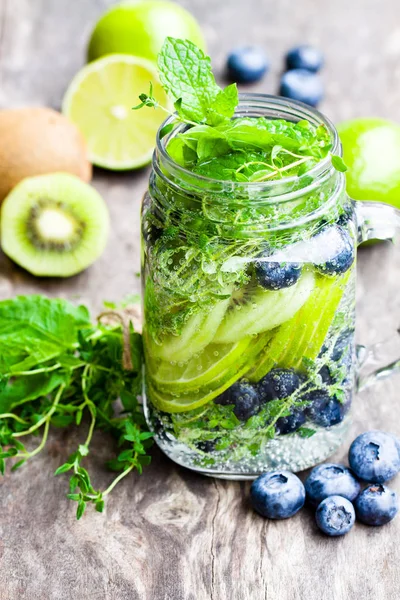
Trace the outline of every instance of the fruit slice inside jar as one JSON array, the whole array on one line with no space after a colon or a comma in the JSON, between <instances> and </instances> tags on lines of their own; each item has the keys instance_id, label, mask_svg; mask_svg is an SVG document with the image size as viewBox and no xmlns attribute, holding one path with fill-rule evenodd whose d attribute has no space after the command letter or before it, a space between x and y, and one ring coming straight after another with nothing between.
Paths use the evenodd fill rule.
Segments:
<instances>
[{"instance_id":1,"label":"fruit slice inside jar","mask_svg":"<svg viewBox=\"0 0 400 600\"><path fill-rule=\"evenodd\" d=\"M251 284L242 290L234 293L224 318L213 339L213 343L227 344L237 341L248 335L254 335L266 331L271 330L292 318L301 308L309 297L313 290L315 277L313 271L305 270L298 282L290 287L276 291L268 291L257 285Z\"/></svg>"},{"instance_id":2,"label":"fruit slice inside jar","mask_svg":"<svg viewBox=\"0 0 400 600\"><path fill-rule=\"evenodd\" d=\"M225 356L221 356L221 349L225 346L210 344L203 352L208 354L207 358L199 356L194 358L184 366L176 365L176 372L174 365L170 365L170 373L166 374L167 366L163 365L162 370L153 372L151 362L146 358L146 381L148 397L156 408L162 411L172 413L189 411L202 406L213 400L240 378L248 371L250 366L262 349L269 341L271 334L268 332L259 336L246 338L247 349L242 352L243 346L238 344L231 345L229 350ZM195 373L198 367L209 363L209 370L204 374L203 383L200 387L193 387L193 382L196 378L198 382L203 377L199 375L186 385L182 379L182 374L190 372ZM215 357L215 351L219 348L220 358ZM210 365L214 356L214 366ZM229 360L230 364L223 369Z\"/></svg>"},{"instance_id":3,"label":"fruit slice inside jar","mask_svg":"<svg viewBox=\"0 0 400 600\"><path fill-rule=\"evenodd\" d=\"M176 393L180 391L198 390L202 386L212 387L212 382L217 382L227 369L234 368L244 360L245 355L254 343L254 339L251 335L237 342L229 344L210 344L200 353L186 362L172 362L154 359L146 355L146 367L149 375L154 383L158 388Z\"/></svg>"},{"instance_id":4,"label":"fruit slice inside jar","mask_svg":"<svg viewBox=\"0 0 400 600\"><path fill-rule=\"evenodd\" d=\"M270 370L278 366L284 368L292 368L298 371L303 366L303 358L315 360L320 351L333 320L352 270L341 277L333 279L322 276L316 277L314 290L307 301L292 319L281 325L267 347L261 354L257 364L245 376L252 382L256 382L263 378Z\"/></svg>"},{"instance_id":5,"label":"fruit slice inside jar","mask_svg":"<svg viewBox=\"0 0 400 600\"><path fill-rule=\"evenodd\" d=\"M195 355L203 350L212 340L224 316L229 304L230 297L217 301L209 311L201 310L191 316L185 324L180 335L172 335L165 336L160 344L156 343L150 336L147 336L146 343L149 355L153 358L159 358L165 361L185 362Z\"/></svg>"}]
</instances>

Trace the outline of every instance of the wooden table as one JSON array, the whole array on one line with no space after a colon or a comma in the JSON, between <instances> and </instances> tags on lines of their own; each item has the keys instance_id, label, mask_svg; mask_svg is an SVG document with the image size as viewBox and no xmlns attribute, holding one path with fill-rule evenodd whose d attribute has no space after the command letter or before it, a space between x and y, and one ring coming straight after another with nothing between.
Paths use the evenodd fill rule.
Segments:
<instances>
[{"instance_id":1,"label":"wooden table","mask_svg":"<svg viewBox=\"0 0 400 600\"><path fill-rule=\"evenodd\" d=\"M143 476L130 476L113 492L104 515L89 511L80 522L75 522L74 507L65 498L66 479L52 477L52 473L74 447L77 433L53 435L46 451L26 468L3 478L0 497L0 600L209 600L344 600L400 598L400 518L384 528L374 529L359 525L345 539L327 539L318 533L311 513L306 510L286 522L269 522L256 515L248 506L249 484L210 480L176 467L158 452ZM285 51L295 43L308 41L322 47L327 59L324 71L326 99L321 108L335 121L362 115L377 115L400 120L400 6L397 0L330 1L250 0L185 0L181 3L192 10L202 23L217 73L222 73L226 53L237 43L258 42L268 50L272 67L269 76L253 89L275 94ZM0 107L40 104L58 107L69 80L84 62L84 51L91 26L112 0L0 0ZM113 222L110 242L104 256L87 272L66 281L33 279L0 255L0 298L32 292L83 299L97 311L103 299L115 300L139 288L139 205L149 172L145 171L124 175L97 171L94 182L107 201ZM400 323L399 293L400 253L387 244L360 252L358 335L366 343L390 336ZM353 435L370 427L388 429L400 434L398 376L357 397ZM107 455L107 439L98 434L90 465L101 487L111 479L102 464ZM345 460L347 446L335 459ZM392 485L400 492L400 478Z\"/></svg>"}]
</instances>

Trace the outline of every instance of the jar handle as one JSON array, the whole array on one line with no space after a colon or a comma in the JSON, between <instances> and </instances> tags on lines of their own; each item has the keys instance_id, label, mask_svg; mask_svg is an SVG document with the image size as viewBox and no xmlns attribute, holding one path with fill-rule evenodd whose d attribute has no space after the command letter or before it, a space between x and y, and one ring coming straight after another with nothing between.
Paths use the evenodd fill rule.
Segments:
<instances>
[{"instance_id":1,"label":"jar handle","mask_svg":"<svg viewBox=\"0 0 400 600\"><path fill-rule=\"evenodd\" d=\"M358 392L368 387L400 370L400 327L393 337L369 347L361 346L357 347L358 368L357 383ZM371 239L390 240L394 242L396 238L400 236L400 210L380 202L362 202L356 201L355 205L358 233L358 243L360 244Z\"/></svg>"}]
</instances>

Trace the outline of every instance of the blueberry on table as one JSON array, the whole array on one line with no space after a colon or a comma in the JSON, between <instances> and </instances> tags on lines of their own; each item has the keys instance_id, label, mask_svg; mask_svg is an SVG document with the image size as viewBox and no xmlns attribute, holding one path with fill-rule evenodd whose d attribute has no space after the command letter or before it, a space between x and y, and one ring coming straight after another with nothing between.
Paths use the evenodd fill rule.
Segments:
<instances>
[{"instance_id":1,"label":"blueberry on table","mask_svg":"<svg viewBox=\"0 0 400 600\"><path fill-rule=\"evenodd\" d=\"M263 516L272 519L283 519L291 517L295 514L303 507L305 500L305 490L303 484L297 476L288 471L275 471L265 473L260 476L252 483L250 495L253 508Z\"/></svg>"},{"instance_id":2,"label":"blueberry on table","mask_svg":"<svg viewBox=\"0 0 400 600\"><path fill-rule=\"evenodd\" d=\"M262 403L277 399L283 399L293 394L301 384L301 379L296 373L296 372L290 369L273 369L258 383L259 396Z\"/></svg>"},{"instance_id":3,"label":"blueberry on table","mask_svg":"<svg viewBox=\"0 0 400 600\"><path fill-rule=\"evenodd\" d=\"M349 463L356 476L365 481L382 483L393 478L400 471L400 459L397 445L393 435L378 431L368 431L358 436L351 445L349 451Z\"/></svg>"},{"instance_id":4,"label":"blueberry on table","mask_svg":"<svg viewBox=\"0 0 400 600\"><path fill-rule=\"evenodd\" d=\"M306 418L304 410L297 408L293 408L290 415L281 417L276 421L275 425L277 434L284 435L297 431L305 422Z\"/></svg>"},{"instance_id":5,"label":"blueberry on table","mask_svg":"<svg viewBox=\"0 0 400 600\"><path fill-rule=\"evenodd\" d=\"M319 505L316 512L316 521L320 530L329 536L336 537L348 533L353 526L355 521L355 513L353 505L348 499L338 495L326 497Z\"/></svg>"},{"instance_id":6,"label":"blueberry on table","mask_svg":"<svg viewBox=\"0 0 400 600\"><path fill-rule=\"evenodd\" d=\"M268 258L265 254L259 256L255 263L255 271L258 282L262 287L268 290L277 290L290 287L298 281L301 275L302 267L299 263L286 262L280 263L266 260Z\"/></svg>"},{"instance_id":7,"label":"blueberry on table","mask_svg":"<svg viewBox=\"0 0 400 600\"><path fill-rule=\"evenodd\" d=\"M389 489L388 487L381 484L371 484L360 494L355 503L355 507L357 519L365 524L375 526L380 526L385 524L392 520L397 514L399 509L397 496L395 492Z\"/></svg>"},{"instance_id":8,"label":"blueberry on table","mask_svg":"<svg viewBox=\"0 0 400 600\"><path fill-rule=\"evenodd\" d=\"M325 428L338 424L343 420L350 407L350 396L343 403L335 396L330 396L327 390L323 389L317 389L306 393L301 399L310 402L310 404L306 409L307 416L316 424Z\"/></svg>"},{"instance_id":9,"label":"blueberry on table","mask_svg":"<svg viewBox=\"0 0 400 600\"><path fill-rule=\"evenodd\" d=\"M293 48L286 54L286 65L288 70L295 69L305 69L314 73L319 71L323 65L324 59L320 50L310 45L302 45Z\"/></svg>"},{"instance_id":10,"label":"blueberry on table","mask_svg":"<svg viewBox=\"0 0 400 600\"><path fill-rule=\"evenodd\" d=\"M360 491L360 485L351 470L344 466L339 464L325 463L314 467L304 483L308 501L314 506L318 506L322 500L330 496L338 495L347 499L352 502L358 495Z\"/></svg>"},{"instance_id":11,"label":"blueberry on table","mask_svg":"<svg viewBox=\"0 0 400 600\"><path fill-rule=\"evenodd\" d=\"M323 275L334 276L342 274L346 272L354 262L355 254L354 244L349 232L343 227L339 225L333 225L323 229L317 236L327 256L326 260L320 264L316 265L317 270Z\"/></svg>"},{"instance_id":12,"label":"blueberry on table","mask_svg":"<svg viewBox=\"0 0 400 600\"><path fill-rule=\"evenodd\" d=\"M236 382L215 400L215 404L228 405L234 405L233 411L237 418L242 421L246 421L252 416L256 414L259 408L259 397L258 390L250 384Z\"/></svg>"},{"instance_id":13,"label":"blueberry on table","mask_svg":"<svg viewBox=\"0 0 400 600\"><path fill-rule=\"evenodd\" d=\"M289 98L300 101L312 106L317 106L323 98L324 93L322 81L319 76L305 69L293 69L283 74L280 83L280 95Z\"/></svg>"},{"instance_id":14,"label":"blueberry on table","mask_svg":"<svg viewBox=\"0 0 400 600\"><path fill-rule=\"evenodd\" d=\"M267 71L269 67L266 55L261 47L248 45L236 48L229 55L227 61L227 67L228 77L233 81L240 83L251 83L260 80Z\"/></svg>"}]
</instances>

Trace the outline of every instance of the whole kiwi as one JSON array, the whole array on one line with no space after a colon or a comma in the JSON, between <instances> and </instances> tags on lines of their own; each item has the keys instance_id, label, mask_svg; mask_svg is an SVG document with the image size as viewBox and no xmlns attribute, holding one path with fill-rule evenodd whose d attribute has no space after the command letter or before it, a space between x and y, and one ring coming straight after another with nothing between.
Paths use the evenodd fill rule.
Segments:
<instances>
[{"instance_id":1,"label":"whole kiwi","mask_svg":"<svg viewBox=\"0 0 400 600\"><path fill-rule=\"evenodd\" d=\"M29 107L25 108L0 110L0 203L19 182L27 177L58 172L66 172L77 176L85 182L91 181L92 168L87 156L85 141L76 126L60 113L46 107Z\"/></svg>"}]
</instances>

